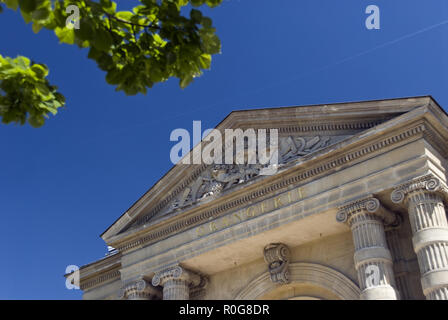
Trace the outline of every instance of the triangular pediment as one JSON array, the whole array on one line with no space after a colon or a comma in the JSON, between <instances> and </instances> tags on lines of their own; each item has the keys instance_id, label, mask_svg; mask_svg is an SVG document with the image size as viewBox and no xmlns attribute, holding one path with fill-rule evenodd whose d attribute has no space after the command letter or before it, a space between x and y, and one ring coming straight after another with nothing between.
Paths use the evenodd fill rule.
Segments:
<instances>
[{"instance_id":1,"label":"triangular pediment","mask_svg":"<svg viewBox=\"0 0 448 320\"><path fill-rule=\"evenodd\" d=\"M286 107L250 110L232 112L215 128L219 130L230 129L278 129L278 145L279 157L275 175L288 170L324 153L333 152L342 142L382 124L416 108L424 106L433 100L429 97L413 98L298 107ZM110 227L101 235L106 242L110 239L128 235L133 232L165 221L199 206L210 204L225 195L238 192L244 187L261 183L270 176L259 174L265 167L260 165L210 164L193 165L177 164Z\"/></svg>"}]
</instances>

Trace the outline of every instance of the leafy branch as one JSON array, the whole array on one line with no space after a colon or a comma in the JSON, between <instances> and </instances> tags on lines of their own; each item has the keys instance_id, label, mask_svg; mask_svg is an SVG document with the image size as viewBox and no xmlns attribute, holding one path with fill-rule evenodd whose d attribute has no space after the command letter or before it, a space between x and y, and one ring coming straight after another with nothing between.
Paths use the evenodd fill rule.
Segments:
<instances>
[{"instance_id":1,"label":"leafy branch","mask_svg":"<svg viewBox=\"0 0 448 320\"><path fill-rule=\"evenodd\" d=\"M134 26L136 26L146 28L155 29L159 30L162 29L158 26L152 24L152 23L148 25L144 25L136 23L133 23L129 21L124 20L116 17L106 12L103 13L110 19L116 20L116 21Z\"/></svg>"},{"instance_id":2,"label":"leafy branch","mask_svg":"<svg viewBox=\"0 0 448 320\"><path fill-rule=\"evenodd\" d=\"M95 60L99 68L106 72L106 81L115 87L116 91L123 91L128 95L144 93L155 84L165 81L173 77L178 78L180 87L184 88L211 66L211 56L220 53L221 44L210 18L203 16L200 10L192 8L188 17L181 15L181 8L189 4L195 7L203 5L214 7L220 4L222 0L139 0L141 4L128 11L117 11L117 4L111 0L0 0L0 5L5 4L7 8L20 11L25 23L32 23L32 29L36 34L43 28L54 31L60 42L88 49L88 58ZM26 64L26 58L20 56L17 61L8 57L0 61L0 116L5 123L16 122L23 124L28 117L30 123L35 126L41 125L49 114L55 114L58 108L64 105L63 96L55 91L55 87L39 78L53 95L39 96L39 90L24 90L14 87L19 85L25 76L22 71L14 73L15 81L11 79L11 74L6 76L3 68L7 63L14 68L19 68L15 64L21 61L26 65L25 69L31 70L36 64ZM66 24L69 16L66 12L66 8L74 4L79 10L79 18L79 29L69 28ZM31 87L33 83L28 77L27 84ZM25 102L32 105L24 107Z\"/></svg>"}]
</instances>

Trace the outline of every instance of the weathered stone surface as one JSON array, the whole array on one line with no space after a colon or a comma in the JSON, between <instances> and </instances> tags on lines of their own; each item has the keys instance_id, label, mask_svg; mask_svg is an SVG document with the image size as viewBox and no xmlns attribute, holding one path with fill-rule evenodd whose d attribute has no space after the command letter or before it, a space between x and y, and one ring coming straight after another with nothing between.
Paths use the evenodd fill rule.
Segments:
<instances>
[{"instance_id":1,"label":"weathered stone surface","mask_svg":"<svg viewBox=\"0 0 448 320\"><path fill-rule=\"evenodd\" d=\"M81 284L85 299L117 299L120 295L130 297L157 298L157 291L166 299L420 299L447 299L447 229L445 205L447 161L448 117L431 97L413 98L307 107L280 108L234 112L218 126L219 131L228 128L278 128L282 146L282 161L275 176L260 176L249 167L239 171L229 167L215 169L204 165L176 165L139 200L102 234L102 238L120 253L81 267ZM131 283L140 277L152 285L140 291ZM371 282L374 269L379 271L379 282ZM427 176L436 181L428 184Z\"/></svg>"}]
</instances>

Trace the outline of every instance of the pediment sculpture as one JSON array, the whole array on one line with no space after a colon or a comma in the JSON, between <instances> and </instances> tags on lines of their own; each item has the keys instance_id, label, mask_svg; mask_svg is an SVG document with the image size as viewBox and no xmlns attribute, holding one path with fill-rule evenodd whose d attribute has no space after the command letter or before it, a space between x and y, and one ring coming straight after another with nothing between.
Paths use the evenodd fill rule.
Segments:
<instances>
[{"instance_id":1,"label":"pediment sculpture","mask_svg":"<svg viewBox=\"0 0 448 320\"><path fill-rule=\"evenodd\" d=\"M260 171L268 165L257 164L245 164L241 165L233 164L215 164L207 167L194 182L188 186L163 210L163 214L167 214L175 210L182 209L188 206L201 201L214 198L221 193L234 187L252 180L260 175ZM320 136L319 135L309 137L291 136L279 138L279 167L287 163L325 147L339 140L344 137L340 137Z\"/></svg>"}]
</instances>

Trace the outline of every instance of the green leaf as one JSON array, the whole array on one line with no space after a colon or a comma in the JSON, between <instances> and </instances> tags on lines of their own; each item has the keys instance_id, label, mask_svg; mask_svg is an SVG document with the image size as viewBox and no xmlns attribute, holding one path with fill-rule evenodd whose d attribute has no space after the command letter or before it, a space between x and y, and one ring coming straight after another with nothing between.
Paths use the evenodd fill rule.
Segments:
<instances>
[{"instance_id":1,"label":"green leaf","mask_svg":"<svg viewBox=\"0 0 448 320\"><path fill-rule=\"evenodd\" d=\"M45 84L41 83L37 83L35 84L36 90L37 88L39 92L45 97L46 97L51 93L49 89Z\"/></svg>"},{"instance_id":2,"label":"green leaf","mask_svg":"<svg viewBox=\"0 0 448 320\"><path fill-rule=\"evenodd\" d=\"M22 16L24 20L27 24L31 22L32 21L32 17L31 13L26 12L22 10L20 11Z\"/></svg>"},{"instance_id":3,"label":"green leaf","mask_svg":"<svg viewBox=\"0 0 448 320\"><path fill-rule=\"evenodd\" d=\"M80 27L79 29L75 29L75 33L76 37L78 37L82 40L89 40L93 39L95 35L95 31L92 20L90 19L81 19L80 23Z\"/></svg>"},{"instance_id":4,"label":"green leaf","mask_svg":"<svg viewBox=\"0 0 448 320\"><path fill-rule=\"evenodd\" d=\"M54 31L56 35L59 39L61 43L74 44L75 37L74 30L75 29L69 29L66 27L62 27L64 28L57 27Z\"/></svg>"},{"instance_id":5,"label":"green leaf","mask_svg":"<svg viewBox=\"0 0 448 320\"><path fill-rule=\"evenodd\" d=\"M31 61L26 57L20 56L15 59L14 60L17 66L21 67L23 70L27 70L28 66L29 66Z\"/></svg>"},{"instance_id":6,"label":"green leaf","mask_svg":"<svg viewBox=\"0 0 448 320\"><path fill-rule=\"evenodd\" d=\"M45 120L43 116L41 115L33 115L28 118L28 121L32 127L37 128L42 126L45 122Z\"/></svg>"},{"instance_id":7,"label":"green leaf","mask_svg":"<svg viewBox=\"0 0 448 320\"><path fill-rule=\"evenodd\" d=\"M36 9L37 5L37 1L35 0L19 0L19 3L21 11L23 11L27 13L30 13Z\"/></svg>"},{"instance_id":8,"label":"green leaf","mask_svg":"<svg viewBox=\"0 0 448 320\"><path fill-rule=\"evenodd\" d=\"M119 84L121 79L121 74L120 70L116 69L114 69L107 73L106 77L106 81L110 84L115 85Z\"/></svg>"},{"instance_id":9,"label":"green leaf","mask_svg":"<svg viewBox=\"0 0 448 320\"><path fill-rule=\"evenodd\" d=\"M48 69L42 65L40 64L34 64L31 66L31 70L35 72L36 76L41 79L45 78L48 74Z\"/></svg>"},{"instance_id":10,"label":"green leaf","mask_svg":"<svg viewBox=\"0 0 448 320\"><path fill-rule=\"evenodd\" d=\"M207 0L205 1L208 6L213 8L214 7L218 6L222 1L223 0Z\"/></svg>"},{"instance_id":11,"label":"green leaf","mask_svg":"<svg viewBox=\"0 0 448 320\"><path fill-rule=\"evenodd\" d=\"M205 28L211 28L212 26L212 21L211 19L207 17L203 17L201 23Z\"/></svg>"},{"instance_id":12,"label":"green leaf","mask_svg":"<svg viewBox=\"0 0 448 320\"><path fill-rule=\"evenodd\" d=\"M43 8L36 10L32 12L32 19L35 20L43 20L47 19L50 13L50 11L46 8Z\"/></svg>"},{"instance_id":13,"label":"green leaf","mask_svg":"<svg viewBox=\"0 0 448 320\"><path fill-rule=\"evenodd\" d=\"M200 67L203 69L209 69L211 65L211 55L207 54L204 54L199 57Z\"/></svg>"},{"instance_id":14,"label":"green leaf","mask_svg":"<svg viewBox=\"0 0 448 320\"><path fill-rule=\"evenodd\" d=\"M215 54L220 53L221 45L219 38L214 34L211 35L207 34L203 37L204 51L210 54Z\"/></svg>"},{"instance_id":15,"label":"green leaf","mask_svg":"<svg viewBox=\"0 0 448 320\"><path fill-rule=\"evenodd\" d=\"M190 12L190 16L193 22L197 23L201 23L202 19L202 14L199 10L193 9Z\"/></svg>"},{"instance_id":16,"label":"green leaf","mask_svg":"<svg viewBox=\"0 0 448 320\"><path fill-rule=\"evenodd\" d=\"M203 3L204 5L205 0L192 0L190 1L193 6L197 7L202 5Z\"/></svg>"},{"instance_id":17,"label":"green leaf","mask_svg":"<svg viewBox=\"0 0 448 320\"><path fill-rule=\"evenodd\" d=\"M92 45L96 47L98 50L107 52L113 44L113 40L111 35L109 32L102 29L98 29L97 31L96 29L94 40L92 40Z\"/></svg>"},{"instance_id":18,"label":"green leaf","mask_svg":"<svg viewBox=\"0 0 448 320\"><path fill-rule=\"evenodd\" d=\"M100 0L100 4L101 4L104 11L110 14L115 14L116 8L117 8L117 4L115 2L108 0Z\"/></svg>"},{"instance_id":19,"label":"green leaf","mask_svg":"<svg viewBox=\"0 0 448 320\"><path fill-rule=\"evenodd\" d=\"M180 86L183 90L185 88L193 81L193 77L190 75L186 75L186 76L180 79Z\"/></svg>"},{"instance_id":20,"label":"green leaf","mask_svg":"<svg viewBox=\"0 0 448 320\"><path fill-rule=\"evenodd\" d=\"M36 22L35 21L32 25L32 28L33 32L37 34L43 27L43 25Z\"/></svg>"},{"instance_id":21,"label":"green leaf","mask_svg":"<svg viewBox=\"0 0 448 320\"><path fill-rule=\"evenodd\" d=\"M7 7L14 10L17 10L18 6L19 5L18 0L6 0L4 1Z\"/></svg>"},{"instance_id":22,"label":"green leaf","mask_svg":"<svg viewBox=\"0 0 448 320\"><path fill-rule=\"evenodd\" d=\"M116 13L116 17L123 20L130 21L134 14L132 12L126 11L121 11Z\"/></svg>"}]
</instances>

